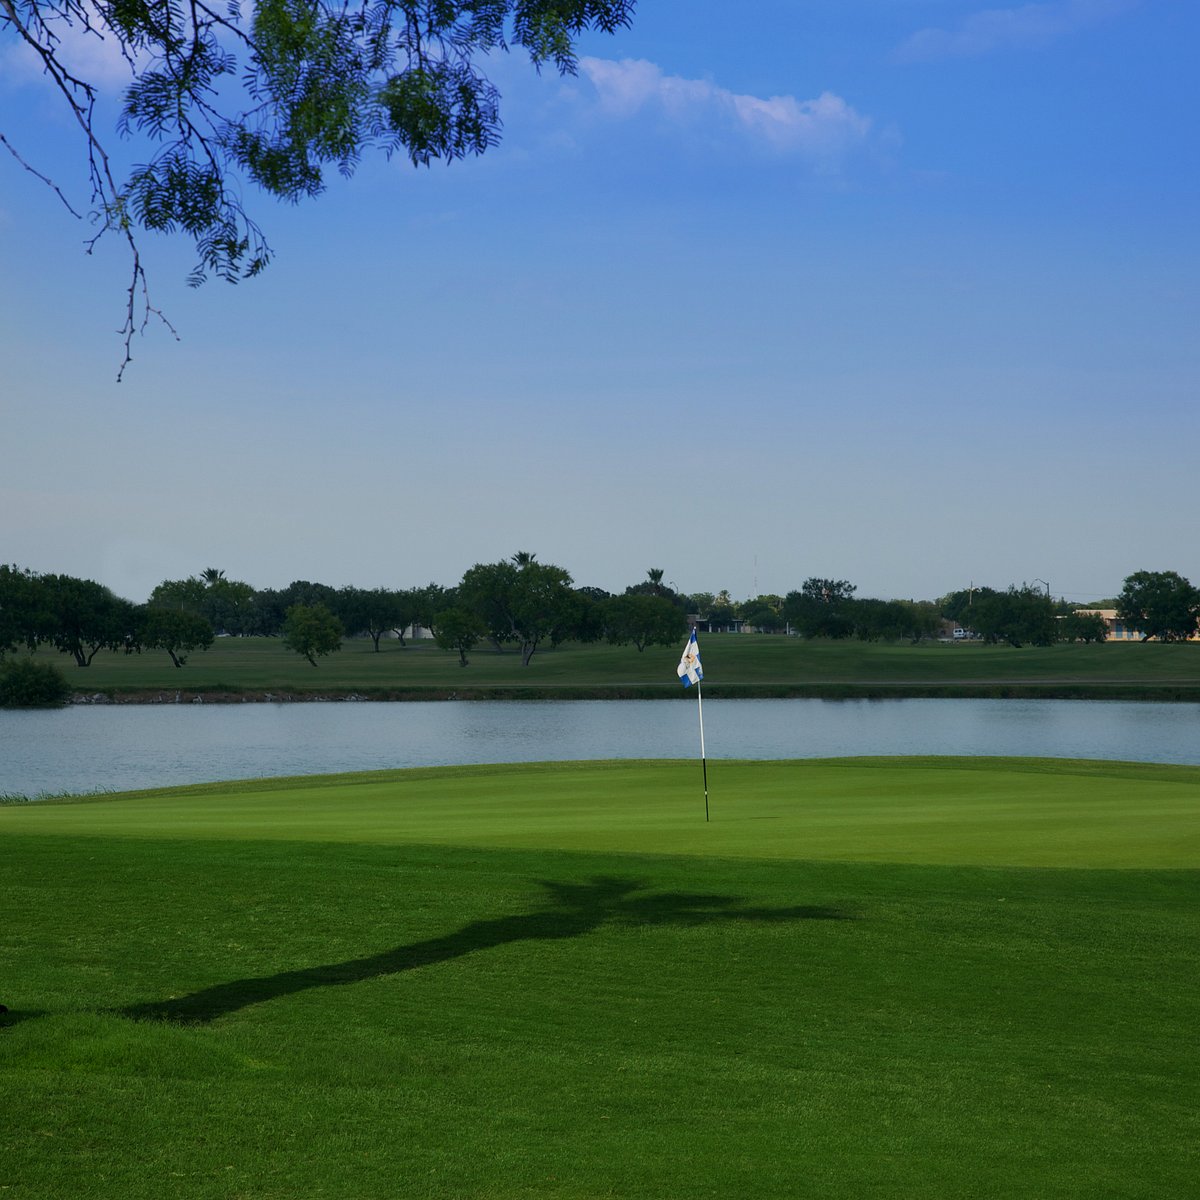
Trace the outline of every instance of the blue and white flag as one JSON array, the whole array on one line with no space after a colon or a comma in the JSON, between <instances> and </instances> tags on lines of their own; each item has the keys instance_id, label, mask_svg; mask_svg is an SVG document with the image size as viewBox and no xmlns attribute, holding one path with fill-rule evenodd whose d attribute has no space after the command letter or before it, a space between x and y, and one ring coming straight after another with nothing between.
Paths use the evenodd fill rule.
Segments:
<instances>
[{"instance_id":1,"label":"blue and white flag","mask_svg":"<svg viewBox=\"0 0 1200 1200\"><path fill-rule=\"evenodd\" d=\"M699 654L699 649L694 627L677 668L677 673L684 687L688 687L694 683L698 683L704 677Z\"/></svg>"}]
</instances>

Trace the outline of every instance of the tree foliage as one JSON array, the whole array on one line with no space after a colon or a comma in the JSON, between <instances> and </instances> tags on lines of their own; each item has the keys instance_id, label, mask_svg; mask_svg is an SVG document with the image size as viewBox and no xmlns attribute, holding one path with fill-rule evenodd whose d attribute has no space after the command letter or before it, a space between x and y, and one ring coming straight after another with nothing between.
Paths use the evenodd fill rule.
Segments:
<instances>
[{"instance_id":1,"label":"tree foliage","mask_svg":"<svg viewBox=\"0 0 1200 1200\"><path fill-rule=\"evenodd\" d=\"M50 663L40 663L27 658L19 658L0 663L0 708L47 708L62 707L68 703L73 689L60 671Z\"/></svg>"},{"instance_id":2,"label":"tree foliage","mask_svg":"<svg viewBox=\"0 0 1200 1200\"><path fill-rule=\"evenodd\" d=\"M640 653L650 645L671 645L685 637L688 627L685 613L665 596L638 594L634 593L612 598L603 604L607 638L610 643L618 645L632 643Z\"/></svg>"},{"instance_id":3,"label":"tree foliage","mask_svg":"<svg viewBox=\"0 0 1200 1200\"><path fill-rule=\"evenodd\" d=\"M452 607L439 612L435 637L436 643L441 649L457 651L460 657L460 666L465 667L470 664L467 655L487 633L483 621L476 613L461 607Z\"/></svg>"},{"instance_id":4,"label":"tree foliage","mask_svg":"<svg viewBox=\"0 0 1200 1200\"><path fill-rule=\"evenodd\" d=\"M579 642L592 643L602 640L606 635L607 630L606 617L606 602L612 598L607 590L593 586L574 587L574 626L570 635Z\"/></svg>"},{"instance_id":5,"label":"tree foliage","mask_svg":"<svg viewBox=\"0 0 1200 1200\"><path fill-rule=\"evenodd\" d=\"M1196 633L1200 614L1200 592L1184 577L1173 571L1138 571L1126 578L1117 603L1118 618L1141 629L1145 637L1152 637L1162 641L1184 640Z\"/></svg>"},{"instance_id":6,"label":"tree foliage","mask_svg":"<svg viewBox=\"0 0 1200 1200\"><path fill-rule=\"evenodd\" d=\"M513 610L513 595L518 569L512 562L503 560L492 564L477 563L465 572L456 590L459 603L477 615L481 621L489 639L499 648L513 637L515 625Z\"/></svg>"},{"instance_id":7,"label":"tree foliage","mask_svg":"<svg viewBox=\"0 0 1200 1200\"><path fill-rule=\"evenodd\" d=\"M234 635L243 635L259 631L255 628L256 606L256 590L247 582L227 579L223 570L207 567L200 575L178 580L163 580L151 593L150 604L156 608L177 610L203 618L213 630Z\"/></svg>"},{"instance_id":8,"label":"tree foliage","mask_svg":"<svg viewBox=\"0 0 1200 1200\"><path fill-rule=\"evenodd\" d=\"M136 610L133 604L114 595L111 590L96 582L64 575L47 574L38 577L44 590L45 607L42 611L46 623L36 640L48 642L60 651L71 654L79 667L88 667L98 650L132 649L136 643Z\"/></svg>"},{"instance_id":9,"label":"tree foliage","mask_svg":"<svg viewBox=\"0 0 1200 1200\"><path fill-rule=\"evenodd\" d=\"M198 257L188 282L199 284L212 274L231 282L260 273L272 258L269 243L243 204L243 180L292 203L321 193L330 167L349 176L365 153L404 154L415 166L479 155L498 142L501 128L498 91L479 67L489 54L519 46L539 71L546 64L566 74L576 71L576 39L588 29L613 33L631 21L635 0L259 0L254 3L152 0L0 0L0 34L24 44L82 132L98 238L110 230L125 239L133 257L133 276L124 332L127 364L139 289L151 314L135 233L137 228L191 237ZM94 38L116 48L130 66L117 129L148 144L149 154L125 179L118 178L95 114L101 88L88 74ZM63 37L65 26L80 36Z\"/></svg>"},{"instance_id":10,"label":"tree foliage","mask_svg":"<svg viewBox=\"0 0 1200 1200\"><path fill-rule=\"evenodd\" d=\"M1066 642L1103 643L1107 637L1108 626L1103 616L1096 612L1074 611L1059 618L1059 639Z\"/></svg>"},{"instance_id":11,"label":"tree foliage","mask_svg":"<svg viewBox=\"0 0 1200 1200\"><path fill-rule=\"evenodd\" d=\"M457 591L430 581L429 584L408 589L403 593L408 614L407 620L395 630L403 645L403 628L408 625L422 627L436 633L440 612L457 604Z\"/></svg>"},{"instance_id":12,"label":"tree foliage","mask_svg":"<svg viewBox=\"0 0 1200 1200\"><path fill-rule=\"evenodd\" d=\"M480 619L488 637L499 647L507 641L519 644L523 665L528 665L538 647L546 640L559 641L570 634L576 626L580 605L573 591L571 575L561 567L537 562L535 555L520 551L512 559L489 564L476 564L465 573L457 589L458 602Z\"/></svg>"},{"instance_id":13,"label":"tree foliage","mask_svg":"<svg viewBox=\"0 0 1200 1200\"><path fill-rule=\"evenodd\" d=\"M549 564L533 563L519 571L511 595L514 640L519 643L523 666L527 666L540 644L547 639L556 644L568 637L574 628L577 609L570 575L565 569Z\"/></svg>"},{"instance_id":14,"label":"tree foliage","mask_svg":"<svg viewBox=\"0 0 1200 1200\"><path fill-rule=\"evenodd\" d=\"M45 589L35 572L14 565L0 564L0 656L24 644L29 649L34 649L48 624Z\"/></svg>"},{"instance_id":15,"label":"tree foliage","mask_svg":"<svg viewBox=\"0 0 1200 1200\"><path fill-rule=\"evenodd\" d=\"M738 618L737 606L727 589L722 589L716 594L708 608L708 620L709 626L726 627L731 626Z\"/></svg>"},{"instance_id":16,"label":"tree foliage","mask_svg":"<svg viewBox=\"0 0 1200 1200\"><path fill-rule=\"evenodd\" d=\"M214 641L213 627L205 617L197 613L180 609L149 604L142 609L136 636L139 647L146 650L160 649L166 651L176 669L186 665L188 655L194 651L209 649Z\"/></svg>"},{"instance_id":17,"label":"tree foliage","mask_svg":"<svg viewBox=\"0 0 1200 1200\"><path fill-rule=\"evenodd\" d=\"M288 608L283 626L283 644L301 655L314 667L318 666L316 659L335 651L340 650L344 631L341 621L321 603L311 604L295 604Z\"/></svg>"},{"instance_id":18,"label":"tree foliage","mask_svg":"<svg viewBox=\"0 0 1200 1200\"><path fill-rule=\"evenodd\" d=\"M366 635L372 639L375 652L380 652L380 641L384 633L394 629L402 631L414 620L414 602L411 594L382 588L364 589L348 586L339 590L336 597L336 612L349 636Z\"/></svg>"},{"instance_id":19,"label":"tree foliage","mask_svg":"<svg viewBox=\"0 0 1200 1200\"><path fill-rule=\"evenodd\" d=\"M971 628L989 643L1005 642L1017 648L1023 645L1050 646L1058 639L1060 631L1053 602L1042 590L1024 584L1021 588L1011 586L1004 592L993 591L982 596L977 592L971 608Z\"/></svg>"},{"instance_id":20,"label":"tree foliage","mask_svg":"<svg viewBox=\"0 0 1200 1200\"><path fill-rule=\"evenodd\" d=\"M649 596L667 600L683 612L687 611L689 598L679 593L663 581L664 571L659 568L649 568L647 572L647 579L629 586L625 590L625 595Z\"/></svg>"},{"instance_id":21,"label":"tree foliage","mask_svg":"<svg viewBox=\"0 0 1200 1200\"><path fill-rule=\"evenodd\" d=\"M977 601L981 602L988 597L993 597L1000 594L991 587L973 585L969 588L961 589L943 596L938 602L941 614L948 619L958 623L961 627L973 629L974 606Z\"/></svg>"},{"instance_id":22,"label":"tree foliage","mask_svg":"<svg viewBox=\"0 0 1200 1200\"><path fill-rule=\"evenodd\" d=\"M811 577L804 581L800 590L788 593L783 602L782 613L786 620L798 633L807 638L820 637L838 639L850 636L854 630L852 608L855 586L848 581Z\"/></svg>"},{"instance_id":23,"label":"tree foliage","mask_svg":"<svg viewBox=\"0 0 1200 1200\"><path fill-rule=\"evenodd\" d=\"M739 616L745 626L761 632L774 633L782 631L787 625L782 613L783 597L768 594L755 597L742 602L738 607Z\"/></svg>"}]
</instances>

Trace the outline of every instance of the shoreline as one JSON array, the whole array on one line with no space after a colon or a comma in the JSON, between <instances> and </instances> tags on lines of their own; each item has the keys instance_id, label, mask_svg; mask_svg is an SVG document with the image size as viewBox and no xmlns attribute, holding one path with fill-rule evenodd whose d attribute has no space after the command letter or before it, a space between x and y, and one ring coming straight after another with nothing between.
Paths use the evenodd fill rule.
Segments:
<instances>
[{"instance_id":1,"label":"shoreline","mask_svg":"<svg viewBox=\"0 0 1200 1200\"><path fill-rule=\"evenodd\" d=\"M124 689L104 688L73 693L69 706L118 705L425 702L448 701L554 701L687 700L692 693L669 684L597 687L540 685L449 688L444 687L367 689L242 689L218 687ZM974 683L846 683L711 685L705 690L710 699L807 699L840 700L906 699L1007 699L1110 700L1173 703L1200 702L1200 684L1158 684L986 681Z\"/></svg>"}]
</instances>

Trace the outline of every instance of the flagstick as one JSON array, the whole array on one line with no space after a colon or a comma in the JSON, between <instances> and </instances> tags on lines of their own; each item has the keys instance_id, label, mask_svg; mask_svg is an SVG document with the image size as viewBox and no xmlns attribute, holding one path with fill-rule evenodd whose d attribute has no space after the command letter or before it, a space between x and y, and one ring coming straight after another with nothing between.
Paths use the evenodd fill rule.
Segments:
<instances>
[{"instance_id":1,"label":"flagstick","mask_svg":"<svg viewBox=\"0 0 1200 1200\"><path fill-rule=\"evenodd\" d=\"M707 779L702 704L702 687L698 680L697 685L698 711L699 715L700 737L705 806L706 823L709 822L709 801Z\"/></svg>"}]
</instances>

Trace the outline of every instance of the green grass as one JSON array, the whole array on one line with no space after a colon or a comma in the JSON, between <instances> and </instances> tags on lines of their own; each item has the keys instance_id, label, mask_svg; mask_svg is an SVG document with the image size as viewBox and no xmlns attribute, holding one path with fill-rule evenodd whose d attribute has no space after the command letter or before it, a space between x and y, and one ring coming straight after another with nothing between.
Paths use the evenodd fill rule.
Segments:
<instances>
[{"instance_id":1,"label":"green grass","mask_svg":"<svg viewBox=\"0 0 1200 1200\"><path fill-rule=\"evenodd\" d=\"M768 695L1021 694L1200 699L1200 644L1156 644L1060 645L1047 648L930 643L921 645L815 641L764 635L715 635L701 638L707 689L712 695ZM60 663L72 684L81 691L160 692L169 699L177 689L221 691L314 691L443 696L449 694L503 694L676 696L683 693L674 675L678 649L657 647L639 653L632 647L569 644L539 651L525 669L515 651L475 650L469 668L459 668L456 654L443 652L427 642L401 647L393 641L376 654L368 640L352 640L314 668L273 638L222 638L207 652L194 654L184 669L173 668L165 654L130 655L100 652L89 668L80 669L67 657L45 649L38 655Z\"/></svg>"},{"instance_id":2,"label":"green grass","mask_svg":"<svg viewBox=\"0 0 1200 1200\"><path fill-rule=\"evenodd\" d=\"M0 1191L16 1199L439 1197L1174 1197L1192 1194L1200 1170L1198 1109L1200 769L1122 764L936 759L717 764L712 776L713 821L705 826L695 763L544 764L233 784L1 808L0 997L12 1010L0 1032Z\"/></svg>"},{"instance_id":3,"label":"green grass","mask_svg":"<svg viewBox=\"0 0 1200 1200\"><path fill-rule=\"evenodd\" d=\"M0 809L0 829L147 838L319 841L401 846L412 844L759 858L986 865L1183 868L1200 865L1200 768L1150 764L985 758L848 759L709 763L712 823L704 823L699 763L622 761L435 768L215 784Z\"/></svg>"}]
</instances>

